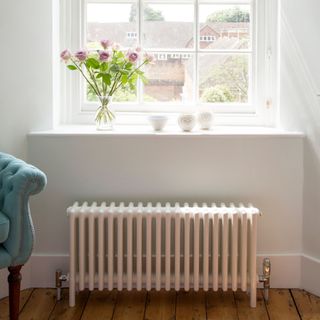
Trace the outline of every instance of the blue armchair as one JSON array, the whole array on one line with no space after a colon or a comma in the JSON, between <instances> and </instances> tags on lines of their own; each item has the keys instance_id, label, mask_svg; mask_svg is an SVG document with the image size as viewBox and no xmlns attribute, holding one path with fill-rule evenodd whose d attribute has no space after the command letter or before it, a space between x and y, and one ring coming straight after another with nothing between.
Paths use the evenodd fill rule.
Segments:
<instances>
[{"instance_id":1,"label":"blue armchair","mask_svg":"<svg viewBox=\"0 0 320 320\"><path fill-rule=\"evenodd\" d=\"M29 258L33 249L34 231L29 208L29 196L39 193L46 186L46 176L38 169L10 155L4 153L0 153L0 269L8 267L9 273L8 279L9 285L10 320L18 320L19 310L20 285L21 279L20 270Z\"/></svg>"}]
</instances>

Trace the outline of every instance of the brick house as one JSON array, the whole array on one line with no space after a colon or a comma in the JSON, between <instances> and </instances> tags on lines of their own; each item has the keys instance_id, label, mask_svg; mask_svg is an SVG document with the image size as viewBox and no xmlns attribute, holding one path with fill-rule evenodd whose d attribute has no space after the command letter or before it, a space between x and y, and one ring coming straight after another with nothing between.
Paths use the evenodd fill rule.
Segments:
<instances>
[{"instance_id":1,"label":"brick house","mask_svg":"<svg viewBox=\"0 0 320 320\"><path fill-rule=\"evenodd\" d=\"M148 68L147 73L149 82L145 89L145 94L150 96L159 101L171 101L180 100L184 88L186 93L193 91L188 89L192 87L193 75L193 62L189 53L173 52L172 49L180 49L193 47L194 40L193 27L193 23L181 22L151 21L153 22L145 22L143 40L144 47L162 48L164 49L168 48L171 52L165 53L155 53L157 60L156 65ZM244 40L248 38L249 30L249 23L206 23L200 25L200 35L199 37L201 49L232 49L241 48L244 44ZM88 23L87 43L92 45L103 38L107 38L119 43L125 47L134 47L137 42L137 33L136 24L128 22L115 25L114 23ZM199 73L200 79L205 78L205 74L217 63L223 63L224 56L205 56L200 60ZM189 95L186 99L193 99ZM162 36L167 33L171 36Z\"/></svg>"}]
</instances>

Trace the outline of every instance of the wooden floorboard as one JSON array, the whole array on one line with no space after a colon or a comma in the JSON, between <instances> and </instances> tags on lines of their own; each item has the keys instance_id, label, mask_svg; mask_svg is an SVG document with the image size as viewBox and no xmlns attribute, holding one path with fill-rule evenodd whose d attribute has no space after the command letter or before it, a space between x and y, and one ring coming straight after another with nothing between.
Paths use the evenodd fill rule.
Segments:
<instances>
[{"instance_id":1,"label":"wooden floorboard","mask_svg":"<svg viewBox=\"0 0 320 320\"><path fill-rule=\"evenodd\" d=\"M145 320L175 320L176 296L176 292L172 291L168 292L163 290L158 292L153 290L147 294L147 298L145 314Z\"/></svg>"},{"instance_id":2,"label":"wooden floorboard","mask_svg":"<svg viewBox=\"0 0 320 320\"><path fill-rule=\"evenodd\" d=\"M299 320L300 318L293 299L289 290L283 289L274 289L269 291L269 301L266 306L271 320Z\"/></svg>"},{"instance_id":3,"label":"wooden floorboard","mask_svg":"<svg viewBox=\"0 0 320 320\"><path fill-rule=\"evenodd\" d=\"M9 301L8 297L1 300L0 301L0 320L5 320L9 319ZM20 310L22 310L25 305L30 297L33 291L33 289L29 289L21 291L20 296Z\"/></svg>"},{"instance_id":4,"label":"wooden floorboard","mask_svg":"<svg viewBox=\"0 0 320 320\"><path fill-rule=\"evenodd\" d=\"M268 320L269 318L264 299L262 294L262 290L258 288L257 293L257 304L256 308L251 308L250 305L250 297L246 292L238 291L234 293L235 300L238 317L239 320L248 320L246 319L255 320Z\"/></svg>"},{"instance_id":5,"label":"wooden floorboard","mask_svg":"<svg viewBox=\"0 0 320 320\"><path fill-rule=\"evenodd\" d=\"M207 319L210 320L220 319L231 320L237 320L238 318L236 305L233 293L232 291L222 292L224 291L220 290L216 292L208 291L206 294L206 299Z\"/></svg>"},{"instance_id":6,"label":"wooden floorboard","mask_svg":"<svg viewBox=\"0 0 320 320\"><path fill-rule=\"evenodd\" d=\"M55 306L56 302L56 289L35 289L32 293L28 301L22 310L20 314L19 320L47 320Z\"/></svg>"},{"instance_id":7,"label":"wooden floorboard","mask_svg":"<svg viewBox=\"0 0 320 320\"><path fill-rule=\"evenodd\" d=\"M117 301L114 313L113 320L144 320L144 315L147 295L147 291L126 291L126 290L118 293Z\"/></svg>"},{"instance_id":8,"label":"wooden floorboard","mask_svg":"<svg viewBox=\"0 0 320 320\"><path fill-rule=\"evenodd\" d=\"M20 320L53 320L57 319L66 320L143 320L211 320L215 319L224 320L269 320L299 320L320 320L320 298L301 290L271 289L269 295L269 302L265 303L261 289L257 294L257 308L250 308L249 296L245 293L240 291L234 292L230 291L206 292L202 291L196 292L192 290L188 292L160 291L142 292L132 291L94 291L90 293L87 290L76 295L76 306L70 309L68 305L68 289L62 289L62 301L56 302L56 289L29 289L21 292L20 315ZM0 320L8 320L8 298L0 300Z\"/></svg>"},{"instance_id":9,"label":"wooden floorboard","mask_svg":"<svg viewBox=\"0 0 320 320\"><path fill-rule=\"evenodd\" d=\"M96 291L91 292L87 303L85 309L81 318L83 320L89 320L93 319L94 320L103 319L108 320L112 319L117 301L117 296L118 294L116 290L110 291L106 290L102 291L94 290Z\"/></svg>"},{"instance_id":10,"label":"wooden floorboard","mask_svg":"<svg viewBox=\"0 0 320 320\"><path fill-rule=\"evenodd\" d=\"M196 292L192 290L187 292L182 291L177 293L176 312L176 319L193 320L201 320L206 319L205 295L203 291Z\"/></svg>"},{"instance_id":11,"label":"wooden floorboard","mask_svg":"<svg viewBox=\"0 0 320 320\"><path fill-rule=\"evenodd\" d=\"M300 315L302 320L320 320L320 298L313 295L302 290L294 289L295 290L291 290L292 295L294 299Z\"/></svg>"},{"instance_id":12,"label":"wooden floorboard","mask_svg":"<svg viewBox=\"0 0 320 320\"><path fill-rule=\"evenodd\" d=\"M51 314L50 315L49 320L59 320L57 319L66 320L76 320L80 319L85 308L88 300L89 295L89 291L85 291L81 292L77 295L76 296L76 303L75 307L70 308L69 305L69 299L68 295L69 291L68 289L63 289L62 292L61 296L61 300L57 302Z\"/></svg>"}]
</instances>

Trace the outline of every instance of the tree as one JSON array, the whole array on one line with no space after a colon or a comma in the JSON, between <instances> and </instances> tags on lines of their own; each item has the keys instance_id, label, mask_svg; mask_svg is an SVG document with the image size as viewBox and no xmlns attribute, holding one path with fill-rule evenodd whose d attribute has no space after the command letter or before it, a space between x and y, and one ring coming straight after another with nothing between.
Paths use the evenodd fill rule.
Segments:
<instances>
[{"instance_id":1,"label":"tree","mask_svg":"<svg viewBox=\"0 0 320 320\"><path fill-rule=\"evenodd\" d=\"M240 55L238 56L231 56L226 58L225 60L208 67L208 71L206 75L202 80L200 84L201 96L202 101L207 102L248 102L248 89L249 85L248 74L248 62L246 57Z\"/></svg>"},{"instance_id":2,"label":"tree","mask_svg":"<svg viewBox=\"0 0 320 320\"><path fill-rule=\"evenodd\" d=\"M147 5L144 9L144 20L147 21L163 21L165 20L163 14L162 16L162 12L160 10L156 10L148 6ZM131 22L136 22L136 15L137 9L136 5L133 4L131 7L130 15L129 20Z\"/></svg>"},{"instance_id":3,"label":"tree","mask_svg":"<svg viewBox=\"0 0 320 320\"><path fill-rule=\"evenodd\" d=\"M239 6L228 9L221 10L213 13L207 17L207 22L250 22L250 16L248 11L241 10Z\"/></svg>"},{"instance_id":4,"label":"tree","mask_svg":"<svg viewBox=\"0 0 320 320\"><path fill-rule=\"evenodd\" d=\"M201 99L203 102L214 103L224 103L233 101L233 97L229 87L223 85L215 85L214 87L210 87L205 89L202 94Z\"/></svg>"}]
</instances>

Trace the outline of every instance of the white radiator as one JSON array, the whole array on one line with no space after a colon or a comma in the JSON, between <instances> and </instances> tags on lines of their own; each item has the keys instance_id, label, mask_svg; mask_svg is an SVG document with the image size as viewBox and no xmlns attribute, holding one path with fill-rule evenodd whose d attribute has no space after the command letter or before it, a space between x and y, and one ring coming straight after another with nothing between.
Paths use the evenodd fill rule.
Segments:
<instances>
[{"instance_id":1,"label":"white radiator","mask_svg":"<svg viewBox=\"0 0 320 320\"><path fill-rule=\"evenodd\" d=\"M210 289L217 290L221 287L225 292L229 288L235 291L239 288L250 293L250 306L256 307L256 288L257 284L256 263L257 219L259 210L251 206L245 207L241 204L237 208L232 204L227 207L223 204L218 208L215 204L199 206L195 205L174 206L158 204L154 207L150 202L146 207L139 203L136 207L132 202L128 206L102 203L99 207L95 202L91 205L75 203L68 211L70 222L70 281L69 302L70 306L75 306L75 290L81 291L86 288L103 290L104 288L121 290L125 288L129 290L153 289L197 290L201 288L206 291Z\"/></svg>"}]
</instances>

